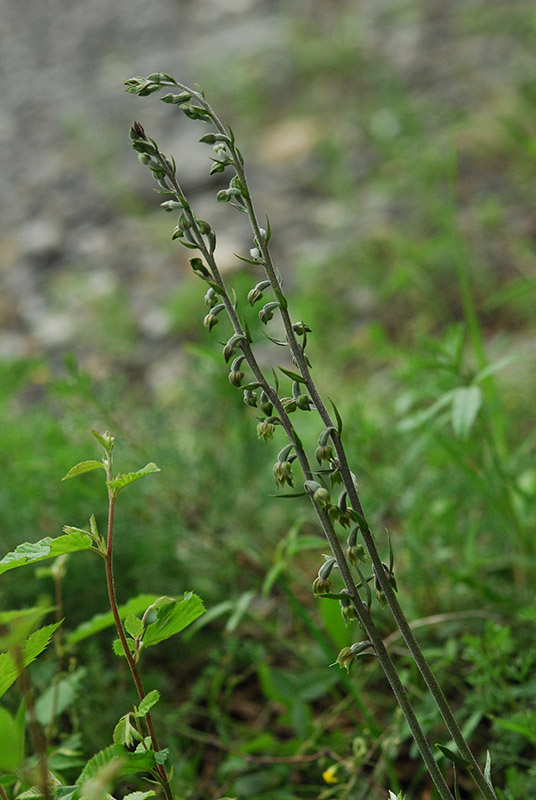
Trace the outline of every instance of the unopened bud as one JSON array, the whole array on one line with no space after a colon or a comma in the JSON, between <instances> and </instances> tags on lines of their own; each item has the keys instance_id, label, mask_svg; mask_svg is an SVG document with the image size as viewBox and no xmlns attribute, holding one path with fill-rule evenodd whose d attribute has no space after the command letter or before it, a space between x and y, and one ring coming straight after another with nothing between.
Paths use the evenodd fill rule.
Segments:
<instances>
[{"instance_id":1,"label":"unopened bud","mask_svg":"<svg viewBox=\"0 0 536 800\"><path fill-rule=\"evenodd\" d=\"M295 411L297 406L297 403L295 399L291 397L285 397L281 398L281 402L284 408L287 413L291 413Z\"/></svg>"},{"instance_id":2,"label":"unopened bud","mask_svg":"<svg viewBox=\"0 0 536 800\"><path fill-rule=\"evenodd\" d=\"M204 317L203 324L210 332L214 326L218 323L218 317L211 313L209 313Z\"/></svg>"},{"instance_id":3,"label":"unopened bud","mask_svg":"<svg viewBox=\"0 0 536 800\"><path fill-rule=\"evenodd\" d=\"M245 389L243 397L245 404L252 407L257 407L257 394L253 390Z\"/></svg>"},{"instance_id":4,"label":"unopened bud","mask_svg":"<svg viewBox=\"0 0 536 800\"><path fill-rule=\"evenodd\" d=\"M354 545L347 548L346 554L349 561L353 564L358 564L366 560L366 554L365 549L363 545Z\"/></svg>"},{"instance_id":5,"label":"unopened bud","mask_svg":"<svg viewBox=\"0 0 536 800\"><path fill-rule=\"evenodd\" d=\"M236 387L240 387L244 374L242 371L231 371L228 376L229 380L232 385Z\"/></svg>"},{"instance_id":6,"label":"unopened bud","mask_svg":"<svg viewBox=\"0 0 536 800\"><path fill-rule=\"evenodd\" d=\"M333 450L332 446L328 444L324 444L317 447L315 453L315 457L319 464L323 462L329 462L333 457Z\"/></svg>"},{"instance_id":7,"label":"unopened bud","mask_svg":"<svg viewBox=\"0 0 536 800\"><path fill-rule=\"evenodd\" d=\"M314 492L313 496L313 500L320 505L325 507L330 504L330 494L328 490L324 487L320 487Z\"/></svg>"},{"instance_id":8,"label":"unopened bud","mask_svg":"<svg viewBox=\"0 0 536 800\"><path fill-rule=\"evenodd\" d=\"M271 415L273 410L273 406L268 397L268 396L264 390L261 392L260 403L260 407L263 413L269 416Z\"/></svg>"},{"instance_id":9,"label":"unopened bud","mask_svg":"<svg viewBox=\"0 0 536 800\"><path fill-rule=\"evenodd\" d=\"M313 581L313 593L316 595L327 593L329 593L331 588L331 582L328 578L324 578L319 576Z\"/></svg>"}]
</instances>

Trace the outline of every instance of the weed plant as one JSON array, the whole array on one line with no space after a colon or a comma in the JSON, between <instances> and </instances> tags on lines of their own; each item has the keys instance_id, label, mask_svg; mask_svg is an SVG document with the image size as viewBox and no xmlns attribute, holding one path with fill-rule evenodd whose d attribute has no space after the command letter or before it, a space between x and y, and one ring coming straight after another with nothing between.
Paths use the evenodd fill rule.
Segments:
<instances>
[{"instance_id":1,"label":"weed plant","mask_svg":"<svg viewBox=\"0 0 536 800\"><path fill-rule=\"evenodd\" d=\"M147 494L132 509L132 543L117 541L119 598L127 597L133 583L146 591L149 563L159 584L169 573L169 556L159 560L148 540L169 554L169 542L157 530L167 525L186 541L188 529L196 531L197 556L185 545L173 562L182 584L213 600L210 609L182 635L192 665L174 690L147 656L143 662L145 682L154 689L128 713L116 719L131 703L126 679L92 646L99 634L99 619L62 636L50 626L32 632L46 610L2 617L11 628L3 643L8 655L55 640L59 661L40 659L33 674L42 691L34 714L28 674L19 681L25 701L19 709L7 695L3 741L15 742L3 755L2 796L101 797L106 790L138 800L151 794L131 775L138 770L161 784L165 794L188 798L227 795L282 800L306 796L365 798L376 785L377 796L393 798L403 784L408 798L420 796L423 779L404 719L393 710L375 664L379 661L391 680L437 784L436 797L474 797L473 776L481 796L493 797L488 763L483 775L473 766L465 742L446 732L434 704L437 699L451 726L456 725L432 679L433 693L424 693L420 673L424 661L412 640L413 627L455 705L464 734L475 739L482 765L488 749L506 788L494 790L504 800L530 797L536 783L531 764L534 744L533 667L536 657L532 641L535 619L532 601L534 554L530 535L534 439L530 429L511 447L494 382L495 372L507 362L488 365L462 263L458 274L467 325L452 326L441 339L427 337L418 354L394 347L379 327L368 330L375 359L399 361L398 429L386 432L382 412L346 399L342 415L332 403L329 416L310 379L311 333L305 323L289 321L274 332L272 314L289 313L289 299L276 272L244 290L244 280L269 265L270 226L259 227L232 132L221 124L202 96L161 73L129 82L129 89L143 95L167 86L182 93L181 110L214 125L213 172L235 169L237 175L218 198L248 212L255 237L235 294L223 284L214 257L214 234L209 224L197 219L177 183L174 164L136 124L131 141L171 199L163 204L180 215L174 237L201 251L191 267L206 282L206 329L217 333L226 312L233 325L222 344L231 375L218 374L218 364L203 351L196 394L199 416L192 418L192 430L211 430L204 444L220 439L211 464L179 429L184 426L184 411L171 438L162 419L152 421L153 447L180 479L169 483L154 515ZM109 553L92 522L85 530L70 528L60 539L14 550L1 563L9 570L77 547ZM78 405L68 432L71 437L90 403L116 428L118 400L95 395L85 376L73 367L59 394ZM261 714L237 726L232 695L245 692L254 681L269 707L283 709L273 734ZM302 495L313 503L318 523L312 526L299 499L301 517L278 543L269 532L292 514L293 500L263 502L260 493L271 472L282 496ZM239 388L264 438L287 435L274 467L264 465L234 397ZM396 557L388 535L372 539L352 474L345 469L344 449L359 472L364 507L374 507L373 518L404 543ZM149 605L145 596L119 611L118 635L140 642L140 625ZM253 349L266 329L280 343L279 376L259 367ZM407 637L408 629L396 602L399 593L414 622L408 627L416 662L401 647L401 633L379 633L391 629L390 603ZM106 721L115 744L92 756L87 733L98 715ZM174 695L180 710L160 704L155 741L144 727L156 690ZM227 548L214 548L214 532L223 535L234 513L236 570L229 569ZM74 699L90 681L94 688L91 713L83 716L83 747ZM49 419L51 450L61 465L71 454L63 432ZM98 436L105 460L85 462L96 470L110 469L111 438ZM318 524L326 531L333 551L318 568ZM57 591L64 583L66 551L47 573ZM324 790L313 779L296 781L297 770L321 764ZM240 565L263 579L262 603ZM322 308L306 303L315 331L322 322ZM382 552L371 563L362 548L364 539ZM199 485L217 487L225 474L228 492L200 492ZM243 301L249 288L251 305L263 302L260 321ZM57 596L56 625L72 598ZM308 597L313 569L318 608L315 614ZM403 753L414 774L402 776L396 765ZM211 631L224 618L226 635L216 644ZM173 675L174 652L163 645L163 657ZM220 752L215 791L211 747ZM504 530L511 531L516 547L505 553ZM484 616L487 625L468 633L466 627ZM75 499L84 508L92 495L84 489ZM178 506L187 516L180 530L174 517ZM325 668L335 657L338 644L341 670ZM93 586L81 613L95 607ZM268 652L280 646L284 654L278 664ZM83 567L77 575L81 592L85 574L96 575ZM250 475L252 461L263 464L257 476ZM180 597L160 608L182 608ZM322 359L322 346L316 341L315 365ZM114 494L113 475L106 473L108 491ZM331 382L339 382L337 371L328 365ZM427 743L440 740L441 747L435 754ZM115 682L113 710L106 701ZM339 541L347 538L347 559ZM388 780L394 792L380 789ZM263 531L264 543L251 531Z\"/></svg>"}]
</instances>

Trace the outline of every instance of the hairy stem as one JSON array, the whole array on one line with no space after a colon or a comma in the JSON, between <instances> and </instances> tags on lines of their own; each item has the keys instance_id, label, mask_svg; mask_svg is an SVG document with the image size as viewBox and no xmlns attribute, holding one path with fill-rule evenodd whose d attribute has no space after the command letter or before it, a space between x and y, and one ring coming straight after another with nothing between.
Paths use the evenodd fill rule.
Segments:
<instances>
[{"instance_id":1,"label":"hairy stem","mask_svg":"<svg viewBox=\"0 0 536 800\"><path fill-rule=\"evenodd\" d=\"M113 490L109 488L109 500L107 538L107 549L105 561L107 587L110 606L119 638L135 685L140 702L142 702L146 695L137 664L129 648L119 613L114 581L113 568L113 543L115 504L116 499ZM166 800L173 800L173 794L167 773L163 765L156 765L155 772L166 796ZM144 716L154 753L160 751L150 712ZM111 480L111 470L107 465L107 481Z\"/></svg>"}]
</instances>

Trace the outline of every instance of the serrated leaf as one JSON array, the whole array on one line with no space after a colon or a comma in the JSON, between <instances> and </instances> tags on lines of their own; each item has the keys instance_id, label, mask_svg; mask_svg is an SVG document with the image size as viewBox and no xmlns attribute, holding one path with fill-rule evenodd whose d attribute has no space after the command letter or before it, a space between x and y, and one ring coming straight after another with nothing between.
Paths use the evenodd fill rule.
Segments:
<instances>
[{"instance_id":1,"label":"serrated leaf","mask_svg":"<svg viewBox=\"0 0 536 800\"><path fill-rule=\"evenodd\" d=\"M159 472L161 471L152 461L138 471L120 475L116 478L107 482L107 486L116 493L118 493L126 486L138 479L147 475Z\"/></svg>"},{"instance_id":2,"label":"serrated leaf","mask_svg":"<svg viewBox=\"0 0 536 800\"><path fill-rule=\"evenodd\" d=\"M125 657L125 654L121 640L118 638L112 642L112 647L114 654L120 657ZM136 641L130 637L126 637L126 643L129 648L131 653L135 652L136 648Z\"/></svg>"},{"instance_id":3,"label":"serrated leaf","mask_svg":"<svg viewBox=\"0 0 536 800\"><path fill-rule=\"evenodd\" d=\"M87 461L80 462L74 466L63 476L61 480L67 480L96 469L105 469L104 465L101 461L93 460L85 460Z\"/></svg>"},{"instance_id":4,"label":"serrated leaf","mask_svg":"<svg viewBox=\"0 0 536 800\"><path fill-rule=\"evenodd\" d=\"M278 365L278 369L293 380L303 384L307 383L306 382L302 375L282 367Z\"/></svg>"},{"instance_id":5,"label":"serrated leaf","mask_svg":"<svg viewBox=\"0 0 536 800\"><path fill-rule=\"evenodd\" d=\"M138 791L131 792L123 796L122 800L147 800L147 798L155 796L156 793L152 790L144 792ZM158 756L158 754L155 755Z\"/></svg>"},{"instance_id":6,"label":"serrated leaf","mask_svg":"<svg viewBox=\"0 0 536 800\"><path fill-rule=\"evenodd\" d=\"M112 611L96 615L90 619L80 624L74 631L67 635L66 640L67 644L72 645L107 628L115 626ZM120 620L124 620L129 614L143 614L149 606L156 602L160 597L160 595L150 594L142 594L132 598L118 608Z\"/></svg>"},{"instance_id":7,"label":"serrated leaf","mask_svg":"<svg viewBox=\"0 0 536 800\"><path fill-rule=\"evenodd\" d=\"M98 753L89 760L80 774L76 782L76 786L80 786L87 781L93 778L103 769L115 761L117 761L117 776L150 771L155 765L156 761L154 752L150 750L140 753L132 753L127 750L120 744L113 744Z\"/></svg>"},{"instance_id":8,"label":"serrated leaf","mask_svg":"<svg viewBox=\"0 0 536 800\"><path fill-rule=\"evenodd\" d=\"M30 635L21 645L16 661L11 653L4 653L0 654L0 698L17 679L20 673L20 668L24 669L36 659L46 648L50 642L53 635L61 623L59 622L41 628Z\"/></svg>"},{"instance_id":9,"label":"serrated leaf","mask_svg":"<svg viewBox=\"0 0 536 800\"><path fill-rule=\"evenodd\" d=\"M141 702L138 708L137 712L134 713L134 716L139 717L145 717L152 707L158 702L160 698L160 693L156 690L152 690L147 694Z\"/></svg>"},{"instance_id":10,"label":"serrated leaf","mask_svg":"<svg viewBox=\"0 0 536 800\"><path fill-rule=\"evenodd\" d=\"M55 558L64 554L84 550L92 549L92 540L90 536L78 530L71 530L70 532L55 538L47 537L35 543L22 543L13 551L6 554L0 562L0 575L10 570L50 558Z\"/></svg>"},{"instance_id":11,"label":"serrated leaf","mask_svg":"<svg viewBox=\"0 0 536 800\"><path fill-rule=\"evenodd\" d=\"M203 614L205 610L203 603L199 597L190 592L185 594L183 598L175 601L172 605L168 605L157 609L157 620L147 627L144 638L144 647L151 646L167 639L183 630L196 619Z\"/></svg>"},{"instance_id":12,"label":"serrated leaf","mask_svg":"<svg viewBox=\"0 0 536 800\"><path fill-rule=\"evenodd\" d=\"M482 402L482 394L479 386L471 386L467 387L460 387L454 390L453 394L451 410L451 420L454 431L457 436L463 439L467 437L473 425Z\"/></svg>"},{"instance_id":13,"label":"serrated leaf","mask_svg":"<svg viewBox=\"0 0 536 800\"><path fill-rule=\"evenodd\" d=\"M130 636L134 639L142 636L144 629L144 625L142 621L139 617L134 614L130 614L125 618L124 625L125 629Z\"/></svg>"},{"instance_id":14,"label":"serrated leaf","mask_svg":"<svg viewBox=\"0 0 536 800\"><path fill-rule=\"evenodd\" d=\"M167 762L169 754L169 748L166 748L155 752L155 760L158 765L163 765Z\"/></svg>"},{"instance_id":15,"label":"serrated leaf","mask_svg":"<svg viewBox=\"0 0 536 800\"><path fill-rule=\"evenodd\" d=\"M64 786L60 785L55 787L55 791L54 800L73 800L78 794L79 790L77 786Z\"/></svg>"}]
</instances>

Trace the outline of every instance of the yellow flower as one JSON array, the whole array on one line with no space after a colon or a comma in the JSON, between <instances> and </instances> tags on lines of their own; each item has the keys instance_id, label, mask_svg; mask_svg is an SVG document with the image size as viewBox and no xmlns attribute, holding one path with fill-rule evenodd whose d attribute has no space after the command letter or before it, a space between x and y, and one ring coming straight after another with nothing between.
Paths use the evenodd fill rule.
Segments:
<instances>
[{"instance_id":1,"label":"yellow flower","mask_svg":"<svg viewBox=\"0 0 536 800\"><path fill-rule=\"evenodd\" d=\"M327 784L333 784L338 783L338 779L336 776L337 766L336 764L331 766L322 773L322 777Z\"/></svg>"}]
</instances>

